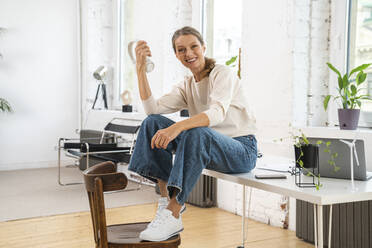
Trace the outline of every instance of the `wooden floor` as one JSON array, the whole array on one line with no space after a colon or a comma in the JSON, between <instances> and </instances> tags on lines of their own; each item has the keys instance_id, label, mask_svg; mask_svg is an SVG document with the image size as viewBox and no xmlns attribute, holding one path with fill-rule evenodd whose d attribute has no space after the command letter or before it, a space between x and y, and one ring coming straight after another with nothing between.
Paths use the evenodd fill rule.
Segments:
<instances>
[{"instance_id":1,"label":"wooden floor","mask_svg":"<svg viewBox=\"0 0 372 248\"><path fill-rule=\"evenodd\" d=\"M78 213L5 222L0 222L0 247L9 247L13 248L30 247L37 247L44 248L48 247L73 248L93 248L94 244L91 224L90 213L86 212ZM241 244L241 217L235 215L217 208L205 209L195 207L188 205L187 210L183 216L183 221L185 229L181 235L181 247L186 248L234 248ZM296 238L294 232L270 226L249 220L248 223L248 237L245 247L248 248L300 248L314 247ZM151 220L155 212L155 204L133 206L111 209L107 211L107 220L109 224L126 223Z\"/></svg>"}]
</instances>

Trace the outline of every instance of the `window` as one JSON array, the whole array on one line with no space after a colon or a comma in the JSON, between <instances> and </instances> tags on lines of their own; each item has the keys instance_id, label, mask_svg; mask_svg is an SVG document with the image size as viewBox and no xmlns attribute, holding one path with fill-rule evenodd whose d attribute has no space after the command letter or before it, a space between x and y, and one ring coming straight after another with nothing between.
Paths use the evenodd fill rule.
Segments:
<instances>
[{"instance_id":1,"label":"window","mask_svg":"<svg viewBox=\"0 0 372 248\"><path fill-rule=\"evenodd\" d=\"M127 45L134 40L146 40L152 52L151 60L155 63L155 69L147 75L153 95L158 97L169 91L173 85L183 79L186 72L176 58L173 51L171 40L174 31L182 26L191 25L192 16L191 5L189 1L183 1L165 0L160 9L158 1L148 0L119 0L117 25L118 31L117 48L118 52L116 77L117 79L114 103L117 106L121 105L120 95L123 91L128 90L132 91L133 105L135 109L141 111L142 105L139 99L135 66L132 62L128 54L128 49Z\"/></svg>"},{"instance_id":2,"label":"window","mask_svg":"<svg viewBox=\"0 0 372 248\"><path fill-rule=\"evenodd\" d=\"M130 90L134 94L133 98L135 98L136 83L135 70L135 66L128 55L128 50L127 45L130 41L134 39L133 34L133 30L136 28L133 24L134 19L133 15L134 7L134 2L129 0L119 0L118 5L118 21L117 25L118 27L118 51L117 68L118 68L116 77L117 79L117 84L116 84L114 104L117 105L121 105L120 96L125 90Z\"/></svg>"},{"instance_id":3,"label":"window","mask_svg":"<svg viewBox=\"0 0 372 248\"><path fill-rule=\"evenodd\" d=\"M118 12L117 25L118 29L117 46L117 61L115 79L116 77L116 85L114 91L114 106L121 106L120 94L126 90L132 90L133 106L141 108L142 105L139 100L135 67L128 56L127 45L130 41L139 39L147 41L152 52L151 60L155 63L155 68L153 72L147 74L152 92L156 98L169 91L175 83L183 80L184 76L190 72L182 66L176 58L174 54L171 42L171 38L175 30L187 25L198 28L200 24L200 4L202 7L202 26L205 27L201 31L207 43L207 56L215 58L217 62L223 64L232 57L238 55L241 46L242 16L242 0L192 0L184 1L164 0L163 8L159 8L158 1L148 0L118 0Z\"/></svg>"},{"instance_id":4,"label":"window","mask_svg":"<svg viewBox=\"0 0 372 248\"><path fill-rule=\"evenodd\" d=\"M203 8L204 12L203 34L207 43L207 56L213 57L218 63L223 64L232 57L239 55L239 48L241 47L242 33L242 0L204 0Z\"/></svg>"},{"instance_id":5,"label":"window","mask_svg":"<svg viewBox=\"0 0 372 248\"><path fill-rule=\"evenodd\" d=\"M348 32L347 61L347 71L355 67L365 63L372 63L372 0L350 0L349 5L349 15ZM367 76L365 87L367 87L366 92L372 95L372 65L366 70ZM362 105L362 111L369 112L372 114L372 101L364 101Z\"/></svg>"}]
</instances>

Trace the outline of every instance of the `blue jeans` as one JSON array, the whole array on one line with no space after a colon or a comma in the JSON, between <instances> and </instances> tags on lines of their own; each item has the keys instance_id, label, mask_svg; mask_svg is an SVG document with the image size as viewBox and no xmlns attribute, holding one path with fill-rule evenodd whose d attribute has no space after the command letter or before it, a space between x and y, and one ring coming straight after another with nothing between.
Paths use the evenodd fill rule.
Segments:
<instances>
[{"instance_id":1,"label":"blue jeans","mask_svg":"<svg viewBox=\"0 0 372 248\"><path fill-rule=\"evenodd\" d=\"M183 205L196 182L200 176L204 168L210 169L224 173L243 173L251 171L255 167L257 156L257 143L254 135L242 136L233 138L223 135L212 129L207 127L200 127L187 130L182 132L170 143L166 149L151 148L151 140L153 136L159 129L163 129L168 127L175 123L175 122L161 115L149 115L143 122L139 131L135 147L129 166L129 170L137 173L155 182L159 179L167 182L168 193L172 197L174 192L177 194L176 199L179 204ZM173 152L175 152L174 162L172 158Z\"/></svg>"}]
</instances>

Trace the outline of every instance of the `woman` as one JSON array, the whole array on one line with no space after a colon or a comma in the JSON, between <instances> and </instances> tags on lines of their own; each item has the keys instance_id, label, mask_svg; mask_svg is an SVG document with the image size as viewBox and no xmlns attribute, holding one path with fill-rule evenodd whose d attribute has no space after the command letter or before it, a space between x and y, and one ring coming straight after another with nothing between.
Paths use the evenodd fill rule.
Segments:
<instances>
[{"instance_id":1,"label":"woman","mask_svg":"<svg viewBox=\"0 0 372 248\"><path fill-rule=\"evenodd\" d=\"M136 65L140 95L145 111L149 115L142 123L130 164L129 169L157 183L161 193L155 218L140 235L142 240L157 241L165 240L182 231L183 227L180 214L184 209L184 204L188 196L201 174L204 168L212 169L224 173L241 173L248 172L254 168L257 156L256 140L254 136L255 128L255 119L249 111L243 87L236 75L228 66L216 65L214 60L204 56L206 48L202 37L198 31L191 27L183 27L174 33L172 40L173 49L178 60L192 72L192 76L185 77L184 81L175 86L171 92L156 100L152 95L146 76L146 56L151 56L151 51L145 41L138 42L136 49L137 60ZM176 122L160 115L175 112L187 108L191 117L182 121ZM172 164L172 152L176 153Z\"/></svg>"}]
</instances>

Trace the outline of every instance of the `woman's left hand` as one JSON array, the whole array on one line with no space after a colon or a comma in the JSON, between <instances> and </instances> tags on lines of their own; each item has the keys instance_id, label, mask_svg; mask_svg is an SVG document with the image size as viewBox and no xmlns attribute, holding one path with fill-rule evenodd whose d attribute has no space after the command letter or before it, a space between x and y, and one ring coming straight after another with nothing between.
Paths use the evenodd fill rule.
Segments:
<instances>
[{"instance_id":1,"label":"woman's left hand","mask_svg":"<svg viewBox=\"0 0 372 248\"><path fill-rule=\"evenodd\" d=\"M161 148L166 149L169 143L177 137L182 131L182 129L177 124L173 124L167 128L158 130L152 138L151 143L151 148L154 149L155 147L159 149Z\"/></svg>"}]
</instances>

